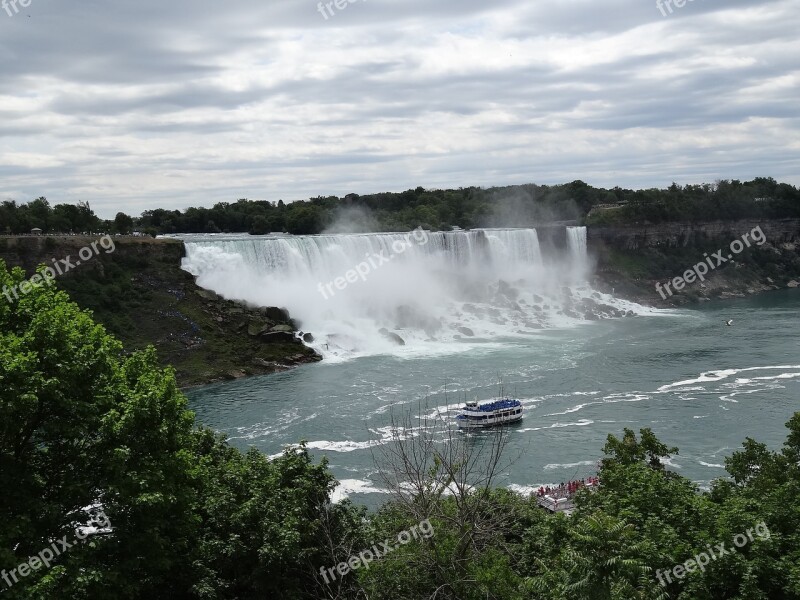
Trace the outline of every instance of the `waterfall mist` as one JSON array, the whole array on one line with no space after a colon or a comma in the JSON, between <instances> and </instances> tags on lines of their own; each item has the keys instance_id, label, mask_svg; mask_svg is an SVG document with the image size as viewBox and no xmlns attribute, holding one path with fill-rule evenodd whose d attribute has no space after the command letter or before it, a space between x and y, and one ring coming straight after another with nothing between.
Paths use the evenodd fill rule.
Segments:
<instances>
[{"instance_id":1,"label":"waterfall mist","mask_svg":"<svg viewBox=\"0 0 800 600\"><path fill-rule=\"evenodd\" d=\"M588 272L585 227L566 228L566 248L541 248L536 229L488 229L446 232L417 231L411 233L296 236L185 236L187 254L182 267L197 277L198 284L230 299L243 300L257 305L286 307L304 330L315 337L311 344L328 359L388 353L410 355L457 352L503 342L503 338L535 335L543 329L571 326L583 320L619 316L637 307L594 291L585 283Z\"/></svg>"}]
</instances>

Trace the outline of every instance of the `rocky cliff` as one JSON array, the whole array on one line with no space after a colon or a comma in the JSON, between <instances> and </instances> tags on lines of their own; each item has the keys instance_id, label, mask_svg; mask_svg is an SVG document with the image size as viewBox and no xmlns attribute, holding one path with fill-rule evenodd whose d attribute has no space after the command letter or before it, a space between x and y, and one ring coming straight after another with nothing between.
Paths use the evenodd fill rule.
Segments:
<instances>
[{"instance_id":1,"label":"rocky cliff","mask_svg":"<svg viewBox=\"0 0 800 600\"><path fill-rule=\"evenodd\" d=\"M726 243L726 245L759 227L772 246L800 241L800 219L782 219L776 220L719 221L701 223L666 223L655 225L640 225L621 227L587 227L587 237L590 247L601 248L605 245L627 250L634 250L644 248L675 248L703 246L710 241Z\"/></svg>"},{"instance_id":2,"label":"rocky cliff","mask_svg":"<svg viewBox=\"0 0 800 600\"><path fill-rule=\"evenodd\" d=\"M88 260L81 260L78 254L100 238L77 236L21 236L17 237L0 237L0 259L10 266L20 266L31 276L37 265L58 266L67 272L56 278L57 285L67 291L78 304L93 311L96 319L122 340L128 351L154 345L162 362L174 366L180 385L188 386L283 370L299 364L321 360L317 354L296 338L296 325L285 310L274 307L253 307L229 301L197 286L192 276L179 268L184 252L183 243L177 240L125 237L108 238L104 246L97 243ZM67 258L72 266L68 269L63 265Z\"/></svg>"},{"instance_id":3,"label":"rocky cliff","mask_svg":"<svg viewBox=\"0 0 800 600\"><path fill-rule=\"evenodd\" d=\"M595 285L649 305L673 306L719 298L741 297L750 294L788 287L797 287L800 280L800 219L782 219L695 223L672 223L607 227L588 227L587 236L590 255L595 262ZM664 284L684 277L693 266L705 261L711 265L704 281L698 280L671 294L657 291L656 283Z\"/></svg>"}]
</instances>

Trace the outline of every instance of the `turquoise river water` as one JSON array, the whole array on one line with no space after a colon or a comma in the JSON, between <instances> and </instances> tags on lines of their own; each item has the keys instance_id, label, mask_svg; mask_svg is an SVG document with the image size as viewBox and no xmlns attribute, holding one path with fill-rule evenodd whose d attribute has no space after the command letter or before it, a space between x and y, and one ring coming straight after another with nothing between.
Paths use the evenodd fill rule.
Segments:
<instances>
[{"instance_id":1,"label":"turquoise river water","mask_svg":"<svg viewBox=\"0 0 800 600\"><path fill-rule=\"evenodd\" d=\"M725 476L724 461L749 436L777 450L786 438L785 422L800 408L800 290L786 290L744 299L710 303L693 310L652 312L634 317L585 322L575 326L545 330L523 337L498 337L481 344L456 339L428 354L380 354L308 365L287 372L192 389L189 401L200 422L227 434L233 444L243 449L253 446L273 456L286 446L306 439L315 455L326 455L340 484L334 495L374 506L385 497L375 476L372 445L388 443L390 411L439 412L450 420L464 398L491 398L498 392L498 381L525 405L525 420L511 431L509 451L521 456L503 476L501 484L521 491L594 473L608 434L621 435L623 428L651 427L662 441L681 450L669 462L669 467L705 486L714 478Z\"/></svg>"}]
</instances>

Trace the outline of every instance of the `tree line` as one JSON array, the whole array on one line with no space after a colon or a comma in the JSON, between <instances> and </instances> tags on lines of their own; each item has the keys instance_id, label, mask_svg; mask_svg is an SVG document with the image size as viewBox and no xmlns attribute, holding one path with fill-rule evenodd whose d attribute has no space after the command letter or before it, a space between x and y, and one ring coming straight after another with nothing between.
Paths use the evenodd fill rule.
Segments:
<instances>
[{"instance_id":1,"label":"tree line","mask_svg":"<svg viewBox=\"0 0 800 600\"><path fill-rule=\"evenodd\" d=\"M800 217L800 189L789 184L762 177L751 181L723 180L710 184L680 186L674 183L669 188L640 190L593 187L580 180L553 186L532 184L491 188L425 189L421 187L397 193L319 197L293 202L240 199L234 202L220 202L210 208L192 207L182 210L155 209L144 211L138 218L119 212L113 221L103 221L97 217L87 203L50 205L44 196L22 205L8 200L0 204L0 233L24 234L37 227L48 233L77 233L95 231L123 233L138 231L153 235L185 233L266 233L317 234L326 231L407 231L420 227L433 230L448 230L454 226L463 228L525 226L561 221L575 221L594 225L635 224L654 224L671 221L697 221Z\"/></svg>"}]
</instances>

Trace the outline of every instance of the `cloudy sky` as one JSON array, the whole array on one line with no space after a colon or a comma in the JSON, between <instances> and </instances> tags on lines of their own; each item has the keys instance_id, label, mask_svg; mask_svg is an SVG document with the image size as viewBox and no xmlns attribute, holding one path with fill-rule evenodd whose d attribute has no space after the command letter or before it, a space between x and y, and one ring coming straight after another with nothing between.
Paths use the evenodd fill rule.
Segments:
<instances>
[{"instance_id":1,"label":"cloudy sky","mask_svg":"<svg viewBox=\"0 0 800 600\"><path fill-rule=\"evenodd\" d=\"M492 0L357 0L320 10L317 0L25 0L30 6L0 10L0 199L28 200L44 194L53 203L87 200L103 218L120 210L137 215L149 207L183 208L242 198L294 201L316 195L397 191L409 188L568 182L577 179L601 186L649 187L763 176L800 185L800 1L695 0L660 10L654 0Z\"/></svg>"}]
</instances>

